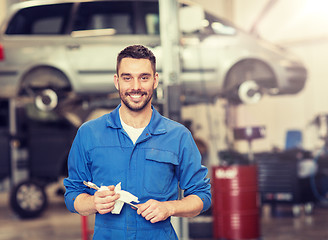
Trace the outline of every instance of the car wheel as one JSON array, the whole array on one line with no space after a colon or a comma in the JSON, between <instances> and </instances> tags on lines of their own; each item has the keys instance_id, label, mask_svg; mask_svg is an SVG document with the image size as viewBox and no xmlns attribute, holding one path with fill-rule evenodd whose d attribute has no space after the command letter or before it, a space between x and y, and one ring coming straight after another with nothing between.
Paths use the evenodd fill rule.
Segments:
<instances>
[{"instance_id":1,"label":"car wheel","mask_svg":"<svg viewBox=\"0 0 328 240\"><path fill-rule=\"evenodd\" d=\"M44 111L50 111L56 108L58 104L58 96L56 92L54 90L50 89L44 89L37 94L34 99L35 100L35 104L38 109Z\"/></svg>"},{"instance_id":2,"label":"car wheel","mask_svg":"<svg viewBox=\"0 0 328 240\"><path fill-rule=\"evenodd\" d=\"M243 103L247 104L251 104L259 102L262 97L262 94L258 85L255 81L245 81L239 86L238 91L238 97L241 101Z\"/></svg>"},{"instance_id":3,"label":"car wheel","mask_svg":"<svg viewBox=\"0 0 328 240\"><path fill-rule=\"evenodd\" d=\"M259 98L259 89L270 89L276 86L276 82L275 77L272 71L268 65L261 61L254 59L248 59L239 62L232 67L229 71L226 77L224 85L224 97L231 101L235 103L244 103L253 102Z\"/></svg>"},{"instance_id":4,"label":"car wheel","mask_svg":"<svg viewBox=\"0 0 328 240\"><path fill-rule=\"evenodd\" d=\"M24 78L20 87L19 95L24 96L29 96L34 98L35 104L38 109L44 111L50 111L57 107L59 100L68 94L67 93L71 90L69 82L64 74L59 71L55 69L49 68L38 68L28 73Z\"/></svg>"},{"instance_id":5,"label":"car wheel","mask_svg":"<svg viewBox=\"0 0 328 240\"><path fill-rule=\"evenodd\" d=\"M243 104L253 104L259 102L262 97L262 93L260 88L256 82L254 81L249 80L242 83L241 84L231 91L225 92L224 96L229 102L230 103L234 105Z\"/></svg>"},{"instance_id":6,"label":"car wheel","mask_svg":"<svg viewBox=\"0 0 328 240\"><path fill-rule=\"evenodd\" d=\"M38 216L43 212L47 205L47 197L44 188L39 184L33 181L24 181L13 188L10 197L10 203L11 207L15 213L19 215L19 217L24 218L34 218Z\"/></svg>"}]
</instances>

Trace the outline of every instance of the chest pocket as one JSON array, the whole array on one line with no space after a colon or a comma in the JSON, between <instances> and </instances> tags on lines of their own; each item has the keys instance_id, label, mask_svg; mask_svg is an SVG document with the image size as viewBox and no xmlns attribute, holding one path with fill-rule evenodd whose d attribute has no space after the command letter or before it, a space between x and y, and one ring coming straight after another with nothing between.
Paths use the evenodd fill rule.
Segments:
<instances>
[{"instance_id":1,"label":"chest pocket","mask_svg":"<svg viewBox=\"0 0 328 240\"><path fill-rule=\"evenodd\" d=\"M175 174L175 169L178 164L178 157L174 154L170 152L166 151L152 149L146 152L144 185L147 192L153 194L165 194L168 190L173 181Z\"/></svg>"}]
</instances>

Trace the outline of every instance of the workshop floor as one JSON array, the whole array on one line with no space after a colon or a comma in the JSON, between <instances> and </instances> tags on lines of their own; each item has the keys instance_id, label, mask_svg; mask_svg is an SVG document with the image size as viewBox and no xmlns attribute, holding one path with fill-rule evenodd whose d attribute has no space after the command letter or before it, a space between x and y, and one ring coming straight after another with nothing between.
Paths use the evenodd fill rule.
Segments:
<instances>
[{"instance_id":1,"label":"workshop floor","mask_svg":"<svg viewBox=\"0 0 328 240\"><path fill-rule=\"evenodd\" d=\"M8 206L8 192L0 192L0 240L56 240L60 239L75 240L81 240L81 229L80 225L81 219L78 215L69 213L66 209L62 196L57 196L54 191L48 191L49 205L46 211L39 218L31 220L21 220L15 216ZM302 240L328 240L328 208L315 208L313 215L309 216L302 215L297 218L292 217L289 213L287 207L283 207L282 216L272 218L269 213L269 209L264 209L261 221L261 240L289 240L293 239Z\"/></svg>"}]
</instances>

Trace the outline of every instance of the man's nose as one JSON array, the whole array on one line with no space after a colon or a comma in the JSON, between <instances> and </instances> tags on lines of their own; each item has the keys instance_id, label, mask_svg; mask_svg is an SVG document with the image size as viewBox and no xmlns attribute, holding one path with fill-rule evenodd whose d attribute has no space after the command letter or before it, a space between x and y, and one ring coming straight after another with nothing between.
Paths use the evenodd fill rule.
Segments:
<instances>
[{"instance_id":1,"label":"man's nose","mask_svg":"<svg viewBox=\"0 0 328 240\"><path fill-rule=\"evenodd\" d=\"M133 81L133 86L132 86L134 90L140 90L141 89L141 85L139 79L135 78Z\"/></svg>"}]
</instances>

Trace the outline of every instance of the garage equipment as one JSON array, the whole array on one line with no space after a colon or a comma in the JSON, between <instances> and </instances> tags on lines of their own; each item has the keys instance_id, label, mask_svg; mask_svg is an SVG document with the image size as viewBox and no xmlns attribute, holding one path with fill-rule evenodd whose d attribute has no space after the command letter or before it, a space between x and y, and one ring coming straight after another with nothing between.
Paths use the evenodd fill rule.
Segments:
<instances>
[{"instance_id":1,"label":"garage equipment","mask_svg":"<svg viewBox=\"0 0 328 240\"><path fill-rule=\"evenodd\" d=\"M4 180L5 178L9 177L10 171L10 163L8 160L10 156L9 134L9 119L8 117L9 105L8 101L0 101L0 181Z\"/></svg>"},{"instance_id":2,"label":"garage equipment","mask_svg":"<svg viewBox=\"0 0 328 240\"><path fill-rule=\"evenodd\" d=\"M77 128L66 119L53 112L40 112L29 99L11 99L8 101L0 101L1 113L0 140L1 144L0 151L0 181L9 178L11 183L10 204L13 210L22 218L31 218L40 215L47 206L47 198L44 187L50 183L58 181L59 177L66 175L67 155Z\"/></svg>"},{"instance_id":3,"label":"garage equipment","mask_svg":"<svg viewBox=\"0 0 328 240\"><path fill-rule=\"evenodd\" d=\"M292 211L294 216L299 216L301 212L301 207L304 206L304 210L308 214L312 213L314 200L314 196L311 189L310 181L310 177L302 178L298 175L299 162L310 157L310 153L299 149L292 149L276 153L261 153L255 154L255 161L258 165L259 177L259 188L262 204L271 204L271 213L276 216L277 212L277 206L283 204L292 206Z\"/></svg>"},{"instance_id":4,"label":"garage equipment","mask_svg":"<svg viewBox=\"0 0 328 240\"><path fill-rule=\"evenodd\" d=\"M259 238L260 231L259 222L259 206L257 172L257 166L253 164L254 160L254 155L252 149L252 140L263 138L265 135L265 126L249 126L247 127L239 127L233 129L234 138L236 141L241 140L247 140L249 149L247 156L232 150L219 152L220 166L212 168L213 194L213 233L215 238L219 238L232 240L237 239L255 239Z\"/></svg>"},{"instance_id":5,"label":"garage equipment","mask_svg":"<svg viewBox=\"0 0 328 240\"><path fill-rule=\"evenodd\" d=\"M90 228L89 218L86 216L81 216L81 234L82 240L90 240L92 235L94 231L93 232L93 228ZM90 224L93 226L94 224L95 223Z\"/></svg>"},{"instance_id":6,"label":"garage equipment","mask_svg":"<svg viewBox=\"0 0 328 240\"><path fill-rule=\"evenodd\" d=\"M311 123L317 127L320 139L324 141L322 148L316 153L314 157L314 161L318 167L318 171L316 176L311 176L311 187L314 194L319 203L324 206L328 206L328 114L318 114L315 118Z\"/></svg>"},{"instance_id":7,"label":"garage equipment","mask_svg":"<svg viewBox=\"0 0 328 240\"><path fill-rule=\"evenodd\" d=\"M318 174L314 177L311 178L311 187L313 190L315 194L317 200L318 200L324 205L328 206L328 155L327 148L325 149L326 153L322 155L317 158L316 161L318 165Z\"/></svg>"},{"instance_id":8,"label":"garage equipment","mask_svg":"<svg viewBox=\"0 0 328 240\"><path fill-rule=\"evenodd\" d=\"M246 140L248 143L248 159L251 161L255 160L254 159L252 147L252 141L256 139L259 139L264 138L266 133L265 128L264 126L249 126L247 127L243 127L235 128L233 129L234 139L238 141L239 140Z\"/></svg>"},{"instance_id":9,"label":"garage equipment","mask_svg":"<svg viewBox=\"0 0 328 240\"><path fill-rule=\"evenodd\" d=\"M213 210L213 233L215 238L232 240L251 239L258 239L260 231L259 222L259 206L257 180L257 169L256 165L232 165L230 166L220 166L212 168L212 198L213 202L212 206Z\"/></svg>"}]
</instances>

